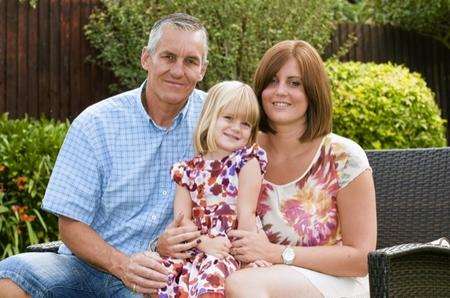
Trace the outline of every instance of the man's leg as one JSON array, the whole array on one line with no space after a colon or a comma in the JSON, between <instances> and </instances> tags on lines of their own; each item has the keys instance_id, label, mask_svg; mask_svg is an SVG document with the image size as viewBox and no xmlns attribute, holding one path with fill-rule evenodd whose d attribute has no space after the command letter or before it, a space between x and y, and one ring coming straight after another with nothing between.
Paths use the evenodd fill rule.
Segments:
<instances>
[{"instance_id":1,"label":"man's leg","mask_svg":"<svg viewBox=\"0 0 450 298\"><path fill-rule=\"evenodd\" d=\"M53 253L25 253L10 257L0 262L0 287L0 292L7 297L14 297L13 294L24 295L13 285L15 284L27 294L34 297L53 297L60 293L65 293L65 297L85 296L83 297L95 296L96 286L96 277L85 270L88 265L78 259L72 255L61 255Z\"/></svg>"}]
</instances>

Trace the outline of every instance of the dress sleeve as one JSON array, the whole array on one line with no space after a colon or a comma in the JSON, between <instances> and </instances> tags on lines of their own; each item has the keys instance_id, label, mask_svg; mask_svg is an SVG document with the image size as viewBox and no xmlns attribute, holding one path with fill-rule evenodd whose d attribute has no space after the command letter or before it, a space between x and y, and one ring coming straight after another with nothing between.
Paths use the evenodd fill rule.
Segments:
<instances>
[{"instance_id":1,"label":"dress sleeve","mask_svg":"<svg viewBox=\"0 0 450 298\"><path fill-rule=\"evenodd\" d=\"M246 163L253 158L256 158L259 163L262 175L263 174L265 174L267 166L267 156L265 151L259 145L255 144L254 144L250 147L245 147L238 151L237 154L238 161L237 164L237 173L239 173L240 169L245 166Z\"/></svg>"},{"instance_id":2,"label":"dress sleeve","mask_svg":"<svg viewBox=\"0 0 450 298\"><path fill-rule=\"evenodd\" d=\"M184 162L178 162L173 165L171 169L171 177L174 182L179 185L183 187L185 187L189 190L191 187L192 183L192 179L190 179L189 175L189 171L187 163L183 161Z\"/></svg>"},{"instance_id":3,"label":"dress sleeve","mask_svg":"<svg viewBox=\"0 0 450 298\"><path fill-rule=\"evenodd\" d=\"M371 170L368 159L365 152L359 145L352 141L348 143L339 145L342 146L335 152L338 165L337 170L340 189L346 186L357 177L364 171L368 169Z\"/></svg>"}]
</instances>

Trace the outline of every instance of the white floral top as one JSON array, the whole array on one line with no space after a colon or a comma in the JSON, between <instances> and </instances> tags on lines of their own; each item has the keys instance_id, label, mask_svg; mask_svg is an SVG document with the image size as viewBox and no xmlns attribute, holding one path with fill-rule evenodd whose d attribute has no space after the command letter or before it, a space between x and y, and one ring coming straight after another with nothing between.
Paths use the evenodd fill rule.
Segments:
<instances>
[{"instance_id":1,"label":"white floral top","mask_svg":"<svg viewBox=\"0 0 450 298\"><path fill-rule=\"evenodd\" d=\"M337 208L337 193L365 170L371 169L364 150L356 143L346 138L331 133L325 136L320 147L308 169L303 175L294 181L283 185L277 185L265 180L262 186L257 211L261 219L263 227L271 242L284 245L307 246L330 245L340 244L342 239Z\"/></svg>"}]
</instances>

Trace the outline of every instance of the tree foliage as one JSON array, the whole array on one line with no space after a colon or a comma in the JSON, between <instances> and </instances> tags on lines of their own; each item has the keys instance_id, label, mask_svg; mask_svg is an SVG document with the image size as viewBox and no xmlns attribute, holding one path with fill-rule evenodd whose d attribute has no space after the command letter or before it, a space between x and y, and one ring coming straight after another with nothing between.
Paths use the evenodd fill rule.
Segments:
<instances>
[{"instance_id":1,"label":"tree foliage","mask_svg":"<svg viewBox=\"0 0 450 298\"><path fill-rule=\"evenodd\" d=\"M142 48L146 45L150 28L155 21L165 15L176 12L185 12L195 16L201 20L208 30L210 43L209 68L201 88L206 89L220 80L235 79L250 82L257 63L267 49L278 41L288 39L305 39L322 52L327 44L334 29L332 5L332 0L315 1L303 0L261 0L193 1L177 0L167 1L145 0L102 0L103 7L92 14L89 23L85 29L86 37L99 52L97 60L110 68L119 79L121 87L134 88L146 77L139 60Z\"/></svg>"}]
</instances>

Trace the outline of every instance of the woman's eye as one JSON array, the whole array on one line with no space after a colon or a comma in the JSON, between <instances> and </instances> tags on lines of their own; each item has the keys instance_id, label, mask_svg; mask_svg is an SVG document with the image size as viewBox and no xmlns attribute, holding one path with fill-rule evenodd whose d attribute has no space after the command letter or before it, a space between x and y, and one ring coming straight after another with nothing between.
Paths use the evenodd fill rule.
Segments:
<instances>
[{"instance_id":1,"label":"woman's eye","mask_svg":"<svg viewBox=\"0 0 450 298\"><path fill-rule=\"evenodd\" d=\"M292 81L290 84L292 85L290 86L297 87L301 86L301 82L297 81Z\"/></svg>"}]
</instances>

